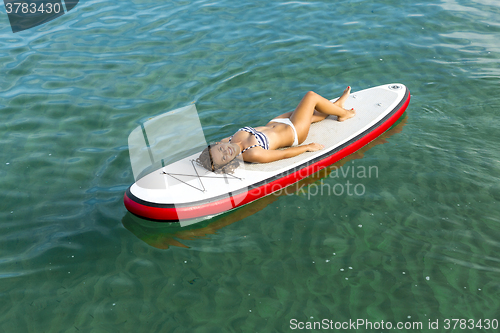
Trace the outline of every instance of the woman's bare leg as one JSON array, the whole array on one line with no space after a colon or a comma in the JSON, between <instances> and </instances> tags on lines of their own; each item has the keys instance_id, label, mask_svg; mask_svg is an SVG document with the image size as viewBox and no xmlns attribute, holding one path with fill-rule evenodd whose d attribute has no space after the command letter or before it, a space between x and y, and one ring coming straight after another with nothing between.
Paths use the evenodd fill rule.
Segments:
<instances>
[{"instance_id":1,"label":"woman's bare leg","mask_svg":"<svg viewBox=\"0 0 500 333\"><path fill-rule=\"evenodd\" d=\"M328 115L314 110L313 116L312 116L311 120L311 124L325 119ZM290 111L280 115L272 119L285 118L290 118L293 113L294 112Z\"/></svg>"},{"instance_id":2,"label":"woman's bare leg","mask_svg":"<svg viewBox=\"0 0 500 333\"><path fill-rule=\"evenodd\" d=\"M347 110L343 108L346 100L350 93L350 86L344 90L343 95L338 100L333 103L318 94L311 91L305 95L295 110L289 116L297 131L299 143L301 143L306 139L311 123L323 120L329 115L333 115L337 116L339 121L344 121L354 116L355 112L353 109Z\"/></svg>"}]
</instances>

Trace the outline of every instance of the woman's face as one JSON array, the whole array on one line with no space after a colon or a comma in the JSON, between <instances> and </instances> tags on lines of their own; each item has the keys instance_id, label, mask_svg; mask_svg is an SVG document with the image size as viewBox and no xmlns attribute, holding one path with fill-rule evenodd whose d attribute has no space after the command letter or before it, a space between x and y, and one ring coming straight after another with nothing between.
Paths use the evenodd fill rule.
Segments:
<instances>
[{"instance_id":1,"label":"woman's face","mask_svg":"<svg viewBox=\"0 0 500 333\"><path fill-rule=\"evenodd\" d=\"M231 143L219 143L210 147L210 152L213 162L215 166L224 166L235 158L239 153L240 149L238 145Z\"/></svg>"}]
</instances>

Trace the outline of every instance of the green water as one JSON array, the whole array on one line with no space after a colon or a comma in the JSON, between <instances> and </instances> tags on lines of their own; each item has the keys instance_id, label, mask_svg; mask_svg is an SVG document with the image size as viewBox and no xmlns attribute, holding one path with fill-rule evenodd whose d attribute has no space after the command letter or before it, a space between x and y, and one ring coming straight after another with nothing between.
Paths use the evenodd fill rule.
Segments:
<instances>
[{"instance_id":1,"label":"green water","mask_svg":"<svg viewBox=\"0 0 500 333\"><path fill-rule=\"evenodd\" d=\"M0 17L0 186L0 332L263 332L328 331L324 329L292 329L292 320L306 324L326 319L341 323L359 320L393 322L394 329L359 327L360 332L495 332L494 328L446 329L445 319L500 320L500 173L498 120L500 72L500 4L493 0L392 1L307 1L299 2L206 0L165 2L127 1L81 1L70 13L39 27L13 34L3 8ZM227 215L186 228L137 220L123 206L123 194L133 180L126 139L132 130L150 117L195 101L208 142L231 134L241 125L257 125L294 108L308 89L333 98L349 85L356 91L391 82L404 83L413 95L403 120L367 148L324 173L305 180L287 195L268 197ZM369 176L340 173L348 168L377 170ZM358 193L336 195L347 182L358 187ZM396 329L396 323L422 323L422 328ZM315 193L338 184L337 193ZM438 319L437 331L428 327Z\"/></svg>"}]
</instances>

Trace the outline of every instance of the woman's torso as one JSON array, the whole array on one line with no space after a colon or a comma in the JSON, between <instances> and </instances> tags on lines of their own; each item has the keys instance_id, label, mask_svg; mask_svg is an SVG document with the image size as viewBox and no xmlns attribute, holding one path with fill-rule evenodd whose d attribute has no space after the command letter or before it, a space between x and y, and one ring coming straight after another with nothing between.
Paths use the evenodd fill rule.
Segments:
<instances>
[{"instance_id":1,"label":"woman's torso","mask_svg":"<svg viewBox=\"0 0 500 333\"><path fill-rule=\"evenodd\" d=\"M270 122L264 126L260 126L253 128L267 136L269 143L269 149L272 150L284 147L290 146L293 144L294 138L293 131L290 126L282 123ZM231 140L233 142L237 141L241 142L244 148L249 147L258 143L258 142L254 135L248 132L244 131L239 131L234 134Z\"/></svg>"}]
</instances>

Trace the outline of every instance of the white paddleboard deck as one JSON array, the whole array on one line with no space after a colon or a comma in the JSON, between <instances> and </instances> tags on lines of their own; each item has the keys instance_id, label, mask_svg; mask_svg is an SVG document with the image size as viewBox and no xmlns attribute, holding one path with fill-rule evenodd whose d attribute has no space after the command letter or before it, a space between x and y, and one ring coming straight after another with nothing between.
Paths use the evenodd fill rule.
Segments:
<instances>
[{"instance_id":1,"label":"white paddleboard deck","mask_svg":"<svg viewBox=\"0 0 500 333\"><path fill-rule=\"evenodd\" d=\"M410 96L408 89L403 84L389 84L351 93L345 103L345 109L356 109L356 116L343 122L338 122L335 116L331 116L320 122L312 124L307 138L303 145L314 142L321 144L326 148L319 151L306 153L290 158L268 163L244 163L231 175L214 174L193 162L200 155L197 153L152 172L140 179L130 187L125 195L125 203L129 211L143 218L161 221L174 221L196 219L216 215L250 202L276 191L312 174L355 151L374 139L390 127L404 112L409 102Z\"/></svg>"}]
</instances>

